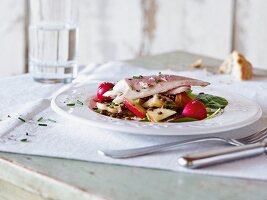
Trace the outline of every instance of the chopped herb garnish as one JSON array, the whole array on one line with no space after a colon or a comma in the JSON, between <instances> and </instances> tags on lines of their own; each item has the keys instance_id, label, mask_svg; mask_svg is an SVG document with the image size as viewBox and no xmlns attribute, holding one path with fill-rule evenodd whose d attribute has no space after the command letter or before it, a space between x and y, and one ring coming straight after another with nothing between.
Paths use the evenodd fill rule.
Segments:
<instances>
[{"instance_id":1,"label":"chopped herb garnish","mask_svg":"<svg viewBox=\"0 0 267 200\"><path fill-rule=\"evenodd\" d=\"M155 80L156 83L160 83L162 81L160 80Z\"/></svg>"},{"instance_id":2,"label":"chopped herb garnish","mask_svg":"<svg viewBox=\"0 0 267 200\"><path fill-rule=\"evenodd\" d=\"M20 117L17 118L23 122L26 122L26 120Z\"/></svg>"},{"instance_id":3,"label":"chopped herb garnish","mask_svg":"<svg viewBox=\"0 0 267 200\"><path fill-rule=\"evenodd\" d=\"M102 112L98 109L96 109L95 112L99 113Z\"/></svg>"},{"instance_id":4,"label":"chopped herb garnish","mask_svg":"<svg viewBox=\"0 0 267 200\"><path fill-rule=\"evenodd\" d=\"M159 71L158 75L162 75L161 71L160 73Z\"/></svg>"},{"instance_id":5,"label":"chopped herb garnish","mask_svg":"<svg viewBox=\"0 0 267 200\"><path fill-rule=\"evenodd\" d=\"M27 137L29 134L27 131L26 133Z\"/></svg>"},{"instance_id":6,"label":"chopped herb garnish","mask_svg":"<svg viewBox=\"0 0 267 200\"><path fill-rule=\"evenodd\" d=\"M9 115L6 117L11 118L11 116Z\"/></svg>"},{"instance_id":7,"label":"chopped herb garnish","mask_svg":"<svg viewBox=\"0 0 267 200\"><path fill-rule=\"evenodd\" d=\"M51 122L56 123L56 121L52 119L46 119Z\"/></svg>"},{"instance_id":8,"label":"chopped herb garnish","mask_svg":"<svg viewBox=\"0 0 267 200\"><path fill-rule=\"evenodd\" d=\"M47 124L41 123L37 124L40 126L47 126Z\"/></svg>"},{"instance_id":9,"label":"chopped herb garnish","mask_svg":"<svg viewBox=\"0 0 267 200\"><path fill-rule=\"evenodd\" d=\"M25 139L22 139L19 141L23 142L27 142L28 141L27 138L23 138Z\"/></svg>"},{"instance_id":10,"label":"chopped herb garnish","mask_svg":"<svg viewBox=\"0 0 267 200\"><path fill-rule=\"evenodd\" d=\"M129 85L130 89L133 90L133 86L131 85Z\"/></svg>"},{"instance_id":11,"label":"chopped herb garnish","mask_svg":"<svg viewBox=\"0 0 267 200\"><path fill-rule=\"evenodd\" d=\"M170 108L176 108L176 105L174 104L165 104L164 108L165 107Z\"/></svg>"},{"instance_id":12,"label":"chopped herb garnish","mask_svg":"<svg viewBox=\"0 0 267 200\"><path fill-rule=\"evenodd\" d=\"M77 99L77 103L81 105L85 105L84 104L82 101L78 100Z\"/></svg>"},{"instance_id":13,"label":"chopped herb garnish","mask_svg":"<svg viewBox=\"0 0 267 200\"><path fill-rule=\"evenodd\" d=\"M133 79L140 79L144 77L141 75L137 76L133 76Z\"/></svg>"},{"instance_id":14,"label":"chopped herb garnish","mask_svg":"<svg viewBox=\"0 0 267 200\"><path fill-rule=\"evenodd\" d=\"M42 119L43 121L43 117L41 117L36 121L40 122Z\"/></svg>"},{"instance_id":15,"label":"chopped herb garnish","mask_svg":"<svg viewBox=\"0 0 267 200\"><path fill-rule=\"evenodd\" d=\"M65 104L68 106L75 106L75 103L67 103L69 104Z\"/></svg>"}]
</instances>

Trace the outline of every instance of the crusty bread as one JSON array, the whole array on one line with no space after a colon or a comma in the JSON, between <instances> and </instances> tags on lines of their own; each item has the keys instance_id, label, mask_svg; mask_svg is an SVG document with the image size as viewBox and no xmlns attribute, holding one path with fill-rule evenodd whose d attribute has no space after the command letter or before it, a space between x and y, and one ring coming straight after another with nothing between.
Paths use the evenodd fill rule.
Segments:
<instances>
[{"instance_id":1,"label":"crusty bread","mask_svg":"<svg viewBox=\"0 0 267 200\"><path fill-rule=\"evenodd\" d=\"M243 55L236 51L233 51L229 56L221 65L219 68L219 73L226 74L230 74L235 78L239 80L248 80L252 79L252 66L251 64Z\"/></svg>"}]
</instances>

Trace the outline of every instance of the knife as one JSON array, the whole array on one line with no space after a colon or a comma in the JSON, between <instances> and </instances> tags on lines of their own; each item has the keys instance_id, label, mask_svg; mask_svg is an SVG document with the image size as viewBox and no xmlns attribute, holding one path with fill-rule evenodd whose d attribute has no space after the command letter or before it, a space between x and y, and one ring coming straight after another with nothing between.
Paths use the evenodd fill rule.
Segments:
<instances>
[{"instance_id":1,"label":"knife","mask_svg":"<svg viewBox=\"0 0 267 200\"><path fill-rule=\"evenodd\" d=\"M226 148L207 151L193 154L189 154L181 157L178 160L179 165L183 166L184 167L193 169L198 168L210 166L216 164L223 163L240 159L257 156L264 154L267 154L267 141L265 138L265 140L259 143L251 144L242 146L234 147L230 147Z\"/></svg>"}]
</instances>

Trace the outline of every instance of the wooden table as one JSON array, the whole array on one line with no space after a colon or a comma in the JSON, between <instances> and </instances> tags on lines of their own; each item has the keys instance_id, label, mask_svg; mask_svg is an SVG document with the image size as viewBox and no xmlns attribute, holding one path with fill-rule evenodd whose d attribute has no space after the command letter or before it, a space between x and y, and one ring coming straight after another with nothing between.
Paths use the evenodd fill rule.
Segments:
<instances>
[{"instance_id":1,"label":"wooden table","mask_svg":"<svg viewBox=\"0 0 267 200\"><path fill-rule=\"evenodd\" d=\"M54 158L36 156L22 155L2 152L0 155L0 200L27 200L34 199L41 200L45 199L84 200L92 199L97 200L101 199L114 200L137 200L142 199L146 200L151 199L155 200L160 199L203 199L207 200L220 199L267 199L267 182L262 181L199 175L187 173L123 166ZM162 66L179 70L187 68L194 61L201 58L209 70L214 70L214 66L218 66L221 61L206 57L180 52L169 53L132 60L126 62L139 66L154 68L161 68Z\"/></svg>"}]
</instances>

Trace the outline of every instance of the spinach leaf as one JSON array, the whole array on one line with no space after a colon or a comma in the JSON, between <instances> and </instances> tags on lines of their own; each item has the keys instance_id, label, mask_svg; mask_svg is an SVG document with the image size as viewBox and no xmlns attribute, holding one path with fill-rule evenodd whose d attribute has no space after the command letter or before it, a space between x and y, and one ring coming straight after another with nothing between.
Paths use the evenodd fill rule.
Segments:
<instances>
[{"instance_id":1,"label":"spinach leaf","mask_svg":"<svg viewBox=\"0 0 267 200\"><path fill-rule=\"evenodd\" d=\"M225 108L228 104L228 102L225 98L221 97L208 94L202 93L201 93L195 98L200 101L208 108L217 109L221 108L221 109Z\"/></svg>"}]
</instances>

